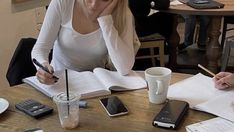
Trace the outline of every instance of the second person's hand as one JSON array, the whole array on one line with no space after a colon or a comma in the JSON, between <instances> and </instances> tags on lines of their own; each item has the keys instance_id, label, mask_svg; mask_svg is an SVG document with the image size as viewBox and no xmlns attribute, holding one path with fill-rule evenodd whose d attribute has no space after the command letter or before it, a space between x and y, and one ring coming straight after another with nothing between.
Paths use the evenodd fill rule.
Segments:
<instances>
[{"instance_id":1,"label":"second person's hand","mask_svg":"<svg viewBox=\"0 0 234 132\"><path fill-rule=\"evenodd\" d=\"M216 75L213 79L215 84L215 87L218 89L224 89L229 88L234 86L234 74L233 74L229 72L221 72L217 74Z\"/></svg>"}]
</instances>

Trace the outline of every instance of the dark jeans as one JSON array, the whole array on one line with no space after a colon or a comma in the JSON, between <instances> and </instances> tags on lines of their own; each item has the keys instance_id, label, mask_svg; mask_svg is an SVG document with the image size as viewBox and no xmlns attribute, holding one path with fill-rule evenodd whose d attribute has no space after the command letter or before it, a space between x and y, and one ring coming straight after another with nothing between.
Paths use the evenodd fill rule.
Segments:
<instances>
[{"instance_id":1,"label":"dark jeans","mask_svg":"<svg viewBox=\"0 0 234 132\"><path fill-rule=\"evenodd\" d=\"M209 17L205 16L186 15L183 15L183 16L185 19L185 31L184 38L185 36L184 43L186 45L192 45L193 43L194 30L195 30L197 16L199 19L200 28L199 30L198 45L204 45L206 44L207 32L209 21L210 21Z\"/></svg>"}]
</instances>

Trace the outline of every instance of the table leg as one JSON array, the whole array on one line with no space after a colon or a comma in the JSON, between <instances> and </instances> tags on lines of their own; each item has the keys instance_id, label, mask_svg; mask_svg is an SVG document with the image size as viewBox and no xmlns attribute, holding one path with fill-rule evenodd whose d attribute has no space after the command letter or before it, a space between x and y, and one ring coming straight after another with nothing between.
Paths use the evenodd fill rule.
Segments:
<instances>
[{"instance_id":1,"label":"table leg","mask_svg":"<svg viewBox=\"0 0 234 132\"><path fill-rule=\"evenodd\" d=\"M173 26L172 33L168 41L169 45L169 56L168 67L172 69L172 70L176 68L177 64L177 48L179 44L180 40L180 37L177 31L178 21L178 15L174 14L176 15L173 15Z\"/></svg>"},{"instance_id":2,"label":"table leg","mask_svg":"<svg viewBox=\"0 0 234 132\"><path fill-rule=\"evenodd\" d=\"M219 72L218 71L218 61L221 55L221 50L220 45L218 39L219 41L219 37L221 33L220 31L221 23L221 18L223 17L219 16L212 16L211 18L211 22L209 26L208 36L209 38L209 42L207 46L207 50L206 54L208 61L208 66L207 64L208 69L209 69L215 73Z\"/></svg>"}]
</instances>

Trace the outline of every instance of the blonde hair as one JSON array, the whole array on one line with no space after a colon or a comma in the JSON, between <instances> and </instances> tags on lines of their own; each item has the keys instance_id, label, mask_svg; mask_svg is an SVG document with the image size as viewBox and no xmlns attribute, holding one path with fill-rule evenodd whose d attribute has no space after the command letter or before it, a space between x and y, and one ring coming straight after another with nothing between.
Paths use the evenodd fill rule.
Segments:
<instances>
[{"instance_id":1,"label":"blonde hair","mask_svg":"<svg viewBox=\"0 0 234 132\"><path fill-rule=\"evenodd\" d=\"M123 33L124 29L125 24L126 26L126 21L128 6L128 0L118 0L118 2L112 14L115 28L116 28L119 34L119 35Z\"/></svg>"}]
</instances>

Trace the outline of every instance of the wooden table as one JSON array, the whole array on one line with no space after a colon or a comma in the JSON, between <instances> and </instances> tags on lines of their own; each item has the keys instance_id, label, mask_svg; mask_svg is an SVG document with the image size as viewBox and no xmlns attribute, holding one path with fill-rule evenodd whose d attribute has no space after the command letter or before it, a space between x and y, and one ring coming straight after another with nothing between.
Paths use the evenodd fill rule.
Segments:
<instances>
[{"instance_id":1,"label":"wooden table","mask_svg":"<svg viewBox=\"0 0 234 132\"><path fill-rule=\"evenodd\" d=\"M70 130L62 129L60 124L56 107L52 100L34 89L28 85L24 84L11 88L9 88L0 92L0 97L8 100L10 104L9 109L0 115L0 132L15 132L21 131L28 128L34 128L38 127L42 129L46 132L78 131L98 131L103 132L107 131L126 132L154 132L158 131L163 132L168 132L173 130L164 129L160 128L156 128L152 126L152 121L155 115L159 112L163 105L157 105L149 103L148 99L147 90L145 89L127 92L113 93L116 95L124 102L130 111L128 115L113 118L109 117L99 102L99 98L87 99L89 107L85 109L80 109L80 122L79 126L75 129ZM54 108L53 114L37 120L26 115L14 107L17 102L27 99L32 99L30 98L37 100ZM177 129L178 132L185 132L185 126L194 123L212 118L214 116L205 113L192 110L189 110L188 115L186 115L185 119ZM173 73L171 83L173 83L191 76L187 74Z\"/></svg>"},{"instance_id":2,"label":"wooden table","mask_svg":"<svg viewBox=\"0 0 234 132\"><path fill-rule=\"evenodd\" d=\"M224 8L220 9L195 9L183 4L182 5L170 6L169 10L163 11L175 14L181 14L200 15L207 15L211 17L211 22L210 24L208 33L209 41L207 48L206 55L208 60L207 65L208 68L215 73L218 72L218 61L221 55L221 50L220 45L218 40L221 33L220 30L221 24L221 20L222 16L225 16L234 15L234 0L215 0L225 4ZM173 28L174 27L172 35L170 39L170 44L172 44L170 52L169 61L169 66L173 69L177 68L178 67L177 60L177 48L179 44L180 40L179 35L177 31L178 20L177 15L173 15L175 16Z\"/></svg>"}]
</instances>

